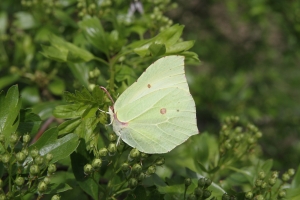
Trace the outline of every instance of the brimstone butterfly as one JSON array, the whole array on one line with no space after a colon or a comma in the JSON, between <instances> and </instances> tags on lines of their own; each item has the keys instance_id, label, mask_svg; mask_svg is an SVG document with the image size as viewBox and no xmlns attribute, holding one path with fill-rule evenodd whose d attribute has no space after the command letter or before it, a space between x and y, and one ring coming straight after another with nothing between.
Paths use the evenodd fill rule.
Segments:
<instances>
[{"instance_id":1,"label":"brimstone butterfly","mask_svg":"<svg viewBox=\"0 0 300 200\"><path fill-rule=\"evenodd\" d=\"M196 116L195 103L189 91L188 85L186 80L184 68L184 56L167 56L158 60L149 66L145 72L140 76L138 80L134 83L121 94L113 106L109 108L110 117L114 132L126 143L142 152L151 154L160 153L165 153L170 151L187 140L191 136L197 134L198 130L196 122Z\"/></svg>"}]
</instances>

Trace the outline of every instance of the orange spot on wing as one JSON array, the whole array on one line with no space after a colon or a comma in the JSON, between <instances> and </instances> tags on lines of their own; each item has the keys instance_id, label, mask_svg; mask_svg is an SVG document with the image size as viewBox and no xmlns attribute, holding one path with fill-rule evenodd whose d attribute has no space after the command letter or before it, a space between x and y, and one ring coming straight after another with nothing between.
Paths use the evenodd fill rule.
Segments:
<instances>
[{"instance_id":1,"label":"orange spot on wing","mask_svg":"<svg viewBox=\"0 0 300 200\"><path fill-rule=\"evenodd\" d=\"M167 112L166 108L162 108L161 110L160 108L160 113L163 114L165 114Z\"/></svg>"}]
</instances>

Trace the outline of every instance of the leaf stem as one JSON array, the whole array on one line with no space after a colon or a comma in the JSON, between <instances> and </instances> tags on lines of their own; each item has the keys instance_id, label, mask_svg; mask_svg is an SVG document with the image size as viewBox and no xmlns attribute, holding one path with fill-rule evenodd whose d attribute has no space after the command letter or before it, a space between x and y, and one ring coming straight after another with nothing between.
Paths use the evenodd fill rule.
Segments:
<instances>
[{"instance_id":1,"label":"leaf stem","mask_svg":"<svg viewBox=\"0 0 300 200\"><path fill-rule=\"evenodd\" d=\"M102 59L98 57L94 57L94 59L106 65L107 66L109 66L109 63L103 59Z\"/></svg>"},{"instance_id":2,"label":"leaf stem","mask_svg":"<svg viewBox=\"0 0 300 200\"><path fill-rule=\"evenodd\" d=\"M126 188L124 189L119 191L114 194L113 193L113 197L124 192L130 191L132 189L128 188Z\"/></svg>"}]
</instances>

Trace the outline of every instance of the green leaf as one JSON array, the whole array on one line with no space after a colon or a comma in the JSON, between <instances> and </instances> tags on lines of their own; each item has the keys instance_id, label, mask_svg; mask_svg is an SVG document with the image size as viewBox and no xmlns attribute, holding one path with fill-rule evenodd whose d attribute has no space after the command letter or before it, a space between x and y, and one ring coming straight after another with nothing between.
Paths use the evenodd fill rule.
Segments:
<instances>
[{"instance_id":1,"label":"green leaf","mask_svg":"<svg viewBox=\"0 0 300 200\"><path fill-rule=\"evenodd\" d=\"M45 57L56 60L62 62L67 62L67 61L75 63L82 62L87 62L93 59L94 57L90 52L84 49L80 48L69 42L67 42L61 38L51 34L50 39L51 46L42 46L43 52L41 52Z\"/></svg>"},{"instance_id":2,"label":"green leaf","mask_svg":"<svg viewBox=\"0 0 300 200\"><path fill-rule=\"evenodd\" d=\"M58 118L67 119L75 118L79 117L83 116L82 115L85 111L87 109L91 106L90 105L76 104L67 104L69 105L64 105L56 106L53 112L53 115Z\"/></svg>"},{"instance_id":3,"label":"green leaf","mask_svg":"<svg viewBox=\"0 0 300 200\"><path fill-rule=\"evenodd\" d=\"M49 101L47 102L42 102L37 104L32 107L32 112L38 114L42 120L44 120L50 118L52 115L53 117L52 113L56 105L57 106L59 105L63 102L57 101Z\"/></svg>"},{"instance_id":4,"label":"green leaf","mask_svg":"<svg viewBox=\"0 0 300 200\"><path fill-rule=\"evenodd\" d=\"M295 176L294 177L291 184L291 188L300 188L300 165L299 165Z\"/></svg>"},{"instance_id":5,"label":"green leaf","mask_svg":"<svg viewBox=\"0 0 300 200\"><path fill-rule=\"evenodd\" d=\"M67 62L68 51L67 50L63 48L59 48L54 46L49 46L41 45L41 46L43 50L41 53L41 54L50 59L55 60L59 62Z\"/></svg>"},{"instance_id":6,"label":"green leaf","mask_svg":"<svg viewBox=\"0 0 300 200\"><path fill-rule=\"evenodd\" d=\"M263 164L262 163L261 170L262 170L266 173L269 173L272 168L273 164L273 160L271 159L266 160ZM258 172L259 174L259 171Z\"/></svg>"},{"instance_id":7,"label":"green leaf","mask_svg":"<svg viewBox=\"0 0 300 200\"><path fill-rule=\"evenodd\" d=\"M150 39L142 41L135 42L128 46L130 48L134 48L134 52L140 55L141 56L145 56L150 54L149 47L153 44L164 44L166 49L167 49L171 46L177 42L181 35L183 30L184 26L177 25L173 25L173 26L163 31L156 36ZM162 49L158 52L162 52L163 49Z\"/></svg>"},{"instance_id":8,"label":"green leaf","mask_svg":"<svg viewBox=\"0 0 300 200\"><path fill-rule=\"evenodd\" d=\"M42 121L40 117L36 114L34 112L33 114L31 109L24 109L26 110L21 110L20 115L20 122L17 131L19 133L22 135L25 134L29 134L32 138L37 133L41 125Z\"/></svg>"},{"instance_id":9,"label":"green leaf","mask_svg":"<svg viewBox=\"0 0 300 200\"><path fill-rule=\"evenodd\" d=\"M51 176L50 182L49 186L50 186L48 190L44 193L47 194L55 194L74 189L67 183L71 181L70 180L74 179L74 175L69 172L59 171L52 175Z\"/></svg>"},{"instance_id":10,"label":"green leaf","mask_svg":"<svg viewBox=\"0 0 300 200\"><path fill-rule=\"evenodd\" d=\"M168 47L166 50L166 53L171 54L176 54L180 53L184 51L186 51L193 47L195 42L193 41L183 41L185 42L180 42Z\"/></svg>"},{"instance_id":11,"label":"green leaf","mask_svg":"<svg viewBox=\"0 0 300 200\"><path fill-rule=\"evenodd\" d=\"M68 133L74 132L76 128L80 126L81 122L81 118L76 118L74 119L68 120L64 122L58 126L59 131L59 135L65 134Z\"/></svg>"},{"instance_id":12,"label":"green leaf","mask_svg":"<svg viewBox=\"0 0 300 200\"><path fill-rule=\"evenodd\" d=\"M82 29L84 34L89 42L99 50L106 54L107 56L108 52L108 43L109 39L106 35L99 19L95 17L91 18L86 18L82 20L79 24L80 28Z\"/></svg>"},{"instance_id":13,"label":"green leaf","mask_svg":"<svg viewBox=\"0 0 300 200\"><path fill-rule=\"evenodd\" d=\"M199 61L198 55L196 53L188 51L184 51L186 52L182 52L178 54L181 55L185 56L186 59L192 59L198 61Z\"/></svg>"},{"instance_id":14,"label":"green leaf","mask_svg":"<svg viewBox=\"0 0 300 200\"><path fill-rule=\"evenodd\" d=\"M182 34L183 29L185 28L183 27L185 26L176 24L172 26L163 31L158 35L157 34L155 42L158 43L165 44L167 48L173 45L178 41Z\"/></svg>"},{"instance_id":15,"label":"green leaf","mask_svg":"<svg viewBox=\"0 0 300 200\"><path fill-rule=\"evenodd\" d=\"M78 28L78 26L76 22L72 19L70 14L67 13L60 9L55 9L53 10L53 14L62 24L67 25L69 25L75 28Z\"/></svg>"},{"instance_id":16,"label":"green leaf","mask_svg":"<svg viewBox=\"0 0 300 200\"><path fill-rule=\"evenodd\" d=\"M48 87L51 92L56 95L62 95L65 90L65 82L61 79L57 77L53 80L53 81L49 83Z\"/></svg>"},{"instance_id":17,"label":"green leaf","mask_svg":"<svg viewBox=\"0 0 300 200\"><path fill-rule=\"evenodd\" d=\"M38 149L40 153L42 156L47 154L50 153L53 155L53 160L52 158L51 163L54 163L68 156L76 149L79 144L78 136L75 134L69 134L61 138L57 139L58 134L58 130L57 128L53 128L48 130L41 136L37 142L29 147L30 151L32 149Z\"/></svg>"},{"instance_id":18,"label":"green leaf","mask_svg":"<svg viewBox=\"0 0 300 200\"><path fill-rule=\"evenodd\" d=\"M86 88L90 87L89 86L89 67L84 63L71 63L69 62L68 64L69 68L75 77L77 81Z\"/></svg>"},{"instance_id":19,"label":"green leaf","mask_svg":"<svg viewBox=\"0 0 300 200\"><path fill-rule=\"evenodd\" d=\"M0 90L7 86L11 85L16 82L19 78L20 76L17 74L12 74L14 75L9 75L1 77L0 82ZM1 17L0 19L1 21ZM0 31L1 33L1 29ZM1 66L0 68L1 70Z\"/></svg>"},{"instance_id":20,"label":"green leaf","mask_svg":"<svg viewBox=\"0 0 300 200\"><path fill-rule=\"evenodd\" d=\"M14 26L15 26L21 29L30 29L35 27L36 25L36 23L34 17L28 12L18 12L14 14L14 17L17 19L13 22Z\"/></svg>"},{"instance_id":21,"label":"green leaf","mask_svg":"<svg viewBox=\"0 0 300 200\"><path fill-rule=\"evenodd\" d=\"M98 192L99 194L98 187L98 182L99 178L100 178L98 173L95 173L93 179L85 176L83 169L84 169L84 165L90 162L91 162L91 157L86 150L86 145L85 147L84 142L81 142L77 149L77 151L71 154L71 159L72 169L75 177L80 187L94 199L98 199Z\"/></svg>"},{"instance_id":22,"label":"green leaf","mask_svg":"<svg viewBox=\"0 0 300 200\"><path fill-rule=\"evenodd\" d=\"M37 87L33 86L29 86L25 87L21 92L21 96L22 104L24 106L30 106L36 104L40 102L40 95Z\"/></svg>"},{"instance_id":23,"label":"green leaf","mask_svg":"<svg viewBox=\"0 0 300 200\"><path fill-rule=\"evenodd\" d=\"M116 65L116 74L115 79L118 83L119 82L127 81L127 85L130 85L135 82L137 78L135 72L132 68L133 67L129 67L125 65Z\"/></svg>"},{"instance_id":24,"label":"green leaf","mask_svg":"<svg viewBox=\"0 0 300 200\"><path fill-rule=\"evenodd\" d=\"M287 188L285 189L287 194L286 197L286 199L291 200L299 200L300 198L300 189L299 187L297 188Z\"/></svg>"},{"instance_id":25,"label":"green leaf","mask_svg":"<svg viewBox=\"0 0 300 200\"><path fill-rule=\"evenodd\" d=\"M85 88L84 88L81 90L80 91L76 90L75 93L65 92L64 98L65 98L67 102L74 103L93 104L97 104L99 105L103 104L103 100L104 94L100 87L96 86L91 93Z\"/></svg>"},{"instance_id":26,"label":"green leaf","mask_svg":"<svg viewBox=\"0 0 300 200\"><path fill-rule=\"evenodd\" d=\"M6 12L0 12L0 35L5 33L7 28L8 22L8 17ZM1 90L1 86L0 88Z\"/></svg>"},{"instance_id":27,"label":"green leaf","mask_svg":"<svg viewBox=\"0 0 300 200\"><path fill-rule=\"evenodd\" d=\"M154 43L149 46L149 50L151 54L151 55L156 56L160 56L166 53L166 48L164 44L156 44Z\"/></svg>"},{"instance_id":28,"label":"green leaf","mask_svg":"<svg viewBox=\"0 0 300 200\"><path fill-rule=\"evenodd\" d=\"M8 89L7 93L5 97L2 92L0 95L0 133L4 135L7 142L8 140L9 142L9 136L16 131L19 124L19 120L18 117L21 106L21 102L19 98L19 93L17 84L13 86ZM9 143L5 144L8 145L8 144Z\"/></svg>"}]
</instances>

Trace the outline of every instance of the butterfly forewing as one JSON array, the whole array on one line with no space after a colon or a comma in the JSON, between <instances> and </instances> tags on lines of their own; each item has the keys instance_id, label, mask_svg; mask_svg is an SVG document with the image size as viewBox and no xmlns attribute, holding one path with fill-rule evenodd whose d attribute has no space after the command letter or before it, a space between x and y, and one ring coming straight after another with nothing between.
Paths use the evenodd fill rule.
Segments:
<instances>
[{"instance_id":1,"label":"butterfly forewing","mask_svg":"<svg viewBox=\"0 0 300 200\"><path fill-rule=\"evenodd\" d=\"M134 84L129 87L117 100L114 107L114 111L119 121L128 123L119 132L123 141L129 145L136 148L145 153L165 153L171 150L185 141L191 136L198 133L196 122L196 114L194 101L189 91L184 71L184 57L180 56L168 56L158 60L149 67Z\"/></svg>"}]
</instances>

